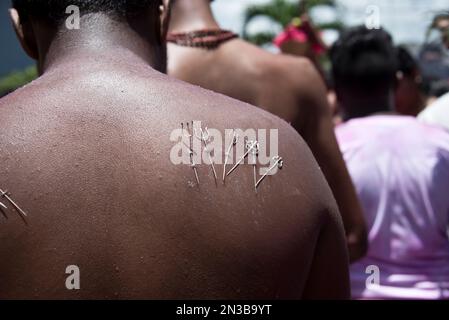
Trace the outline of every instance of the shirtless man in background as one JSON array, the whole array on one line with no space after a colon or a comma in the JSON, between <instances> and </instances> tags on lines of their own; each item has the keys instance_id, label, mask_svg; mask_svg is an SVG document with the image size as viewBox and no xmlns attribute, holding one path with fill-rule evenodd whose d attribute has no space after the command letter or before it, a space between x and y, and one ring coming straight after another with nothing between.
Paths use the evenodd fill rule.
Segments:
<instances>
[{"instance_id":1,"label":"shirtless man in background","mask_svg":"<svg viewBox=\"0 0 449 320\"><path fill-rule=\"evenodd\" d=\"M170 75L191 83L260 107L286 120L299 132L311 149L331 187L340 209L345 227L351 262L364 256L367 249L367 236L365 223L360 205L335 137L331 112L326 99L326 90L320 75L307 59L284 55L273 55L243 40L234 38L228 33L219 33L220 39L229 40L215 43L209 41L208 48L191 48L198 45L200 37L192 41L188 33L198 31L204 34L204 30L221 30L213 15L209 0L174 0L170 28L173 43L169 43L168 70ZM204 38L206 43L212 37L208 34Z\"/></svg>"},{"instance_id":2,"label":"shirtless man in background","mask_svg":"<svg viewBox=\"0 0 449 320\"><path fill-rule=\"evenodd\" d=\"M169 10L169 2L154 0L102 1L76 0L56 1L14 0L11 15L19 38L26 52L37 61L41 75L37 80L0 100L0 188L9 190L14 201L28 213L28 227L11 209L6 212L9 220L0 215L0 299L31 298L48 299L165 299L221 299L330 298L343 299L349 297L348 262L343 228L335 200L308 147L288 124L264 111L237 101L170 78L156 70L164 70L166 23ZM202 181L199 188L189 185L193 174L190 166L174 166L170 160L170 133L185 121L200 120L209 127L223 131L230 128L279 129L279 152L285 163L283 170L265 180L256 195L251 187L253 179L252 166L243 166L223 185L206 176L206 166L197 166ZM64 22L68 5L77 5L81 12L80 29L68 30ZM65 268L74 265L80 269L80 290L67 290Z\"/></svg>"}]
</instances>

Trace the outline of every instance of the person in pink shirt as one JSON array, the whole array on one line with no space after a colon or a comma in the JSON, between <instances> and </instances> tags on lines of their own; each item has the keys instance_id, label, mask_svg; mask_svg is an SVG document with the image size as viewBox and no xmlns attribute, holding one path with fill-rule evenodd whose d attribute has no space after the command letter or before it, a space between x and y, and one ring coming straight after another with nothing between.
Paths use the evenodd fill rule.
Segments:
<instances>
[{"instance_id":1,"label":"person in pink shirt","mask_svg":"<svg viewBox=\"0 0 449 320\"><path fill-rule=\"evenodd\" d=\"M449 242L448 237L449 215L449 133L438 128L419 123L414 117L394 115L394 92L396 80L395 50L390 35L382 30L369 30L364 27L357 27L344 32L331 51L332 69L338 101L343 110L344 123L336 128L337 137L363 207L369 230L369 248L367 256L351 266L351 282L353 299L449 299Z\"/></svg>"}]
</instances>

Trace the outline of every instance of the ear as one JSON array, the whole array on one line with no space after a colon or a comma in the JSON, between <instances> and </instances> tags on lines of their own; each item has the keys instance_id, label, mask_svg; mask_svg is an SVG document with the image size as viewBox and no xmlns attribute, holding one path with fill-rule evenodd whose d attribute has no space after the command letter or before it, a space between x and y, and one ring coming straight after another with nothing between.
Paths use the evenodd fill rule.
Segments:
<instances>
[{"instance_id":1,"label":"ear","mask_svg":"<svg viewBox=\"0 0 449 320\"><path fill-rule=\"evenodd\" d=\"M406 78L403 72L399 71L398 71L393 78L394 90L396 90L399 86L403 80L407 79Z\"/></svg>"},{"instance_id":2,"label":"ear","mask_svg":"<svg viewBox=\"0 0 449 320\"><path fill-rule=\"evenodd\" d=\"M169 24L171 16L171 0L161 0L161 4L159 8L160 13L161 29L161 37L164 42L165 42L168 32L169 28Z\"/></svg>"},{"instance_id":3,"label":"ear","mask_svg":"<svg viewBox=\"0 0 449 320\"><path fill-rule=\"evenodd\" d=\"M21 19L17 10L13 8L9 9L9 13L14 29L24 51L34 60L38 60L38 50L34 33L32 26L30 22L23 23Z\"/></svg>"}]
</instances>

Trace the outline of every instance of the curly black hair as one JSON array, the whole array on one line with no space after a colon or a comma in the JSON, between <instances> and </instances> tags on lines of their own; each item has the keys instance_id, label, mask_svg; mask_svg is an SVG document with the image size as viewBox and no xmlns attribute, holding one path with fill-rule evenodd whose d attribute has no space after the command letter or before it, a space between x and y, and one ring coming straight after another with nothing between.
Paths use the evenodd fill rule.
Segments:
<instances>
[{"instance_id":1,"label":"curly black hair","mask_svg":"<svg viewBox=\"0 0 449 320\"><path fill-rule=\"evenodd\" d=\"M339 39L334 45L331 50L330 55L332 63L332 75L336 86L344 87L364 92L370 92L371 90L388 89L394 85L398 67L397 52L392 39L389 33L382 29L369 29L364 26L359 26L344 31Z\"/></svg>"}]
</instances>

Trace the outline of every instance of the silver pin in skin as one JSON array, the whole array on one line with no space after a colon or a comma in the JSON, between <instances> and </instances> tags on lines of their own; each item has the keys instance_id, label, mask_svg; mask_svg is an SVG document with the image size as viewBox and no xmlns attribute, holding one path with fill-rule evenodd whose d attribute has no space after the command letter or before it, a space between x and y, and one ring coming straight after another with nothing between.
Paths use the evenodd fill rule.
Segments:
<instances>
[{"instance_id":1,"label":"silver pin in skin","mask_svg":"<svg viewBox=\"0 0 449 320\"><path fill-rule=\"evenodd\" d=\"M258 142L256 141L249 141L246 145L246 149L247 149L246 153L240 158L234 166L226 175L227 176L228 176L237 169L238 166L240 165L253 149L258 148Z\"/></svg>"},{"instance_id":2,"label":"silver pin in skin","mask_svg":"<svg viewBox=\"0 0 449 320\"><path fill-rule=\"evenodd\" d=\"M191 167L193 168L196 179L198 186L200 185L200 182L197 168L194 160L193 141L193 134L191 134L189 126L189 125L188 121L186 126L187 128L187 133L186 137L188 137L190 146L189 147L189 152ZM184 123L181 123L182 131L184 135ZM193 121L192 123L192 130L193 128Z\"/></svg>"},{"instance_id":3,"label":"silver pin in skin","mask_svg":"<svg viewBox=\"0 0 449 320\"><path fill-rule=\"evenodd\" d=\"M204 131L201 127L199 131L199 135L196 129L194 129L195 137L201 141L204 145L204 149L208 156L211 165L216 185L218 179L214 164L214 160L211 154L212 151L208 149L208 144L210 141L210 136L207 126Z\"/></svg>"},{"instance_id":4,"label":"silver pin in skin","mask_svg":"<svg viewBox=\"0 0 449 320\"><path fill-rule=\"evenodd\" d=\"M256 190L258 190L257 189L265 178L266 178L271 171L277 167L279 168L277 169L282 169L283 167L283 158L279 156L277 156L273 158L274 162L275 162L267 171L257 182L255 186Z\"/></svg>"},{"instance_id":5,"label":"silver pin in skin","mask_svg":"<svg viewBox=\"0 0 449 320\"><path fill-rule=\"evenodd\" d=\"M24 222L26 224L28 224L26 220L27 216L27 214L14 202L10 196L7 191L4 191L0 189L0 198L2 198L6 199L11 206L17 211ZM6 217L5 211L4 213L3 209L6 209L6 207L2 202L1 204L1 209L0 209Z\"/></svg>"},{"instance_id":6,"label":"silver pin in skin","mask_svg":"<svg viewBox=\"0 0 449 320\"><path fill-rule=\"evenodd\" d=\"M8 217L5 210L7 210L7 208L1 201L0 204L0 211L5 218L8 219Z\"/></svg>"},{"instance_id":7,"label":"silver pin in skin","mask_svg":"<svg viewBox=\"0 0 449 320\"><path fill-rule=\"evenodd\" d=\"M256 140L256 144L255 147L250 148L254 143L254 141L248 141L247 144L247 148L250 149L251 161L251 162L253 166L253 170L254 184L255 191L257 194L257 185L256 187L257 181L257 158L259 154L259 142L258 144Z\"/></svg>"},{"instance_id":8,"label":"silver pin in skin","mask_svg":"<svg viewBox=\"0 0 449 320\"><path fill-rule=\"evenodd\" d=\"M223 183L225 183L226 173L226 169L230 155L232 150L236 145L238 141L238 136L235 131L234 129L233 131L232 141L230 144L225 155L225 158L223 170L223 175L222 180L223 178Z\"/></svg>"}]
</instances>

